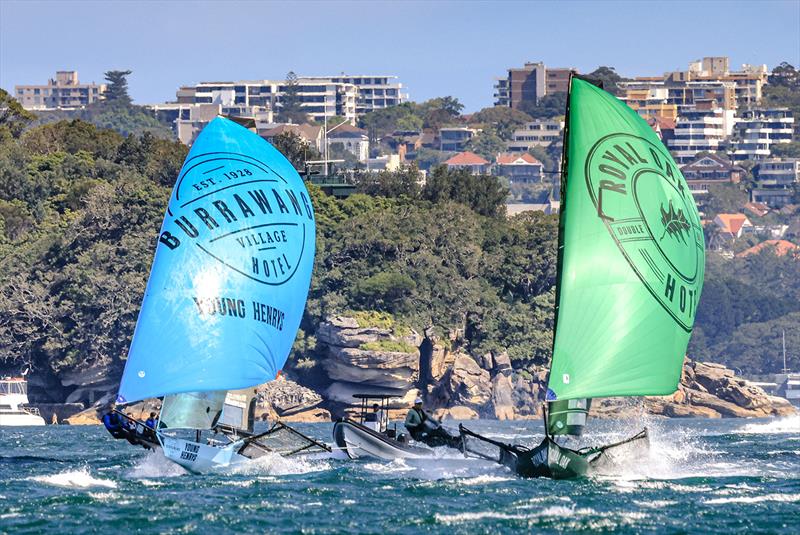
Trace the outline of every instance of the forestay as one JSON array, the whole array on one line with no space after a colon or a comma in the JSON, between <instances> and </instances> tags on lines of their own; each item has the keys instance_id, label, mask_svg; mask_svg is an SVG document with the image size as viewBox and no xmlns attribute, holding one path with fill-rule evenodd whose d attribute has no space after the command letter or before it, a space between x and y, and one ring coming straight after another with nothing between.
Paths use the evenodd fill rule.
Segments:
<instances>
[{"instance_id":1,"label":"forestay","mask_svg":"<svg viewBox=\"0 0 800 535\"><path fill-rule=\"evenodd\" d=\"M558 287L554 351L547 396L549 401L614 396L666 395L676 391L702 285L704 269L704 243L702 226L691 192L674 161L655 133L639 115L610 94L581 79L573 78L569 97L560 226Z\"/></svg>"}]
</instances>

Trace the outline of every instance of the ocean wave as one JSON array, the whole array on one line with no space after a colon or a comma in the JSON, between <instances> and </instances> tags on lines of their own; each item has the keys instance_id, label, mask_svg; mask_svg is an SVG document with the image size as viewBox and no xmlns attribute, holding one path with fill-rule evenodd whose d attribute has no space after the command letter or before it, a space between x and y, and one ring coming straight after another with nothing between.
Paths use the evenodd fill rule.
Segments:
<instances>
[{"instance_id":1,"label":"ocean wave","mask_svg":"<svg viewBox=\"0 0 800 535\"><path fill-rule=\"evenodd\" d=\"M542 517L559 516L568 517L572 516L593 514L595 512L591 509L576 509L565 506L556 505L543 508L535 512L523 514L519 513L505 513L494 511L467 512L449 515L445 514L435 514L434 519L438 522L445 524L454 524L474 522L487 519L492 520L528 520Z\"/></svg>"},{"instance_id":2,"label":"ocean wave","mask_svg":"<svg viewBox=\"0 0 800 535\"><path fill-rule=\"evenodd\" d=\"M736 503L746 503L748 504L766 502L787 502L789 503L800 502L800 494L787 494L774 493L755 496L740 496L721 498L715 498L702 501L703 504L712 505Z\"/></svg>"},{"instance_id":3,"label":"ocean wave","mask_svg":"<svg viewBox=\"0 0 800 535\"><path fill-rule=\"evenodd\" d=\"M492 484L514 480L510 477L506 477L490 475L481 475L477 476L454 480L459 485L471 486Z\"/></svg>"},{"instance_id":4,"label":"ocean wave","mask_svg":"<svg viewBox=\"0 0 800 535\"><path fill-rule=\"evenodd\" d=\"M117 488L117 483L111 480L96 478L90 474L88 468L83 469L58 473L44 476L36 476L25 479L42 483L54 486L66 488L82 488L100 487L113 489Z\"/></svg>"}]
</instances>

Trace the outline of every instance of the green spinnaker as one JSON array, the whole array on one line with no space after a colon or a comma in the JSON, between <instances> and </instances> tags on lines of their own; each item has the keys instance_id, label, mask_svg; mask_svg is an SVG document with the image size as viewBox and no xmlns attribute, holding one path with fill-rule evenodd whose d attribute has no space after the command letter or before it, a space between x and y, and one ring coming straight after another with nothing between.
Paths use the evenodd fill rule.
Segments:
<instances>
[{"instance_id":1,"label":"green spinnaker","mask_svg":"<svg viewBox=\"0 0 800 535\"><path fill-rule=\"evenodd\" d=\"M679 169L654 131L638 114L609 93L577 77L571 80L567 122L565 175L562 180L558 293L554 347L547 400L672 394L677 388L703 281L705 254L702 226L692 195Z\"/></svg>"}]
</instances>

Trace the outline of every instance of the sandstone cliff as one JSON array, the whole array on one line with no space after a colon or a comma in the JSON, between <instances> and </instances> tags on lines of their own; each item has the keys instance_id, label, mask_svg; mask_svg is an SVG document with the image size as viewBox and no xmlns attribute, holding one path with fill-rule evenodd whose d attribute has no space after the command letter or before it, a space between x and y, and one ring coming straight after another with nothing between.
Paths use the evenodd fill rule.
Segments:
<instances>
[{"instance_id":1,"label":"sandstone cliff","mask_svg":"<svg viewBox=\"0 0 800 535\"><path fill-rule=\"evenodd\" d=\"M312 374L292 373L290 365L288 374L260 387L259 417L289 421L326 421L357 412L360 402L352 396L357 393L385 393L395 395L390 404L392 418L402 418L417 396L424 397L427 408L443 419L495 418L500 419L540 418L548 371L544 365L514 370L507 353L489 353L475 357L458 348L457 339L439 340L429 328L422 335L384 320L377 325L364 324L363 318L334 316L321 323L316 332L315 367ZM678 391L671 396L646 398L642 401L629 399L595 400L592 407L593 416L614 418L646 412L671 417L756 417L789 415L797 411L786 400L767 395L762 389L736 376L733 371L718 364L694 362L687 359ZM65 392L63 402L82 402L90 408L112 400L117 386L110 370L97 366L72 371L31 384L39 388ZM71 419L71 423L95 421L91 409Z\"/></svg>"}]
</instances>

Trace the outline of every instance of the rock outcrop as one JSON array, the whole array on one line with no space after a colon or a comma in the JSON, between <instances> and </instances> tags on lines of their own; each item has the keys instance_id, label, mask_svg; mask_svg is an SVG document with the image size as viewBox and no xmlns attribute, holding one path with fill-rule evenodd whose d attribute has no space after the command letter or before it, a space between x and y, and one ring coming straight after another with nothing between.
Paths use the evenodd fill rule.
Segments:
<instances>
[{"instance_id":1,"label":"rock outcrop","mask_svg":"<svg viewBox=\"0 0 800 535\"><path fill-rule=\"evenodd\" d=\"M786 400L767 395L763 389L741 378L736 377L733 371L720 364L695 362L687 360L684 365L681 381L678 391L670 397L648 398L648 409L651 413L674 417L752 417L783 416L796 413L796 409Z\"/></svg>"},{"instance_id":2,"label":"rock outcrop","mask_svg":"<svg viewBox=\"0 0 800 535\"><path fill-rule=\"evenodd\" d=\"M474 409L467 407L458 405L448 408L443 408L437 409L434 413L434 417L441 421L452 420L471 420L479 418L479 414Z\"/></svg>"},{"instance_id":3,"label":"rock outcrop","mask_svg":"<svg viewBox=\"0 0 800 535\"><path fill-rule=\"evenodd\" d=\"M515 370L507 352L491 352L471 356L463 351L463 333L455 332L440 341L432 327L425 329L423 337L409 328L400 328L388 315L377 315L375 325L364 325L373 314L357 315L359 317L334 316L319 324L316 333L317 346L312 368L298 368L294 371L304 382L284 376L259 388L262 400L256 414L271 420L298 421L326 421L360 411L360 401L352 396L357 393L393 395L388 407L391 417L402 419L416 397L424 398L427 408L444 419L494 418L498 419L541 418L549 369L544 365ZM597 417L636 417L644 412L671 417L763 417L795 414L797 410L787 400L768 395L763 389L739 377L724 365L686 360L678 390L671 396L601 400L593 401L592 414ZM109 365L90 364L77 369L31 377L30 385L33 403L69 402L82 403L88 410L72 415L79 405L69 405L70 411L54 408L60 421L65 415L68 423L98 423L94 409L113 400L120 372Z\"/></svg>"},{"instance_id":4,"label":"rock outcrop","mask_svg":"<svg viewBox=\"0 0 800 535\"><path fill-rule=\"evenodd\" d=\"M279 419L285 419L290 416L308 411L318 406L324 400L318 393L282 375L275 380L258 387L259 398L259 408L269 408Z\"/></svg>"},{"instance_id":5,"label":"rock outcrop","mask_svg":"<svg viewBox=\"0 0 800 535\"><path fill-rule=\"evenodd\" d=\"M335 316L320 324L317 331L317 350L320 354L322 366L327 375L327 385L324 390L327 408L332 409L334 416L341 416L359 403L352 395L361 393L378 394L397 394L390 407L397 409L410 407L419 392L416 388L420 369L420 348L424 338L411 329L399 334L396 329L388 327L360 326L355 318Z\"/></svg>"},{"instance_id":6,"label":"rock outcrop","mask_svg":"<svg viewBox=\"0 0 800 535\"><path fill-rule=\"evenodd\" d=\"M443 407L462 406L481 412L490 400L492 395L492 385L490 373L479 366L473 358L465 354L460 354L455 357L453 364L442 378L438 386L434 391L434 397L438 405Z\"/></svg>"}]
</instances>

